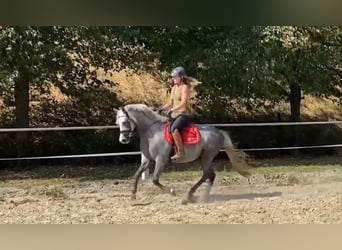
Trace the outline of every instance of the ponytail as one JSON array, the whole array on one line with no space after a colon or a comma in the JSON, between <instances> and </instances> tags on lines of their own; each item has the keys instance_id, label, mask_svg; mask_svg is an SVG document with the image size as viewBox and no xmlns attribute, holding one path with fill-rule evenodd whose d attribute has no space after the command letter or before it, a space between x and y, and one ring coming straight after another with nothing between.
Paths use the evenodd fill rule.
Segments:
<instances>
[{"instance_id":1,"label":"ponytail","mask_svg":"<svg viewBox=\"0 0 342 250\"><path fill-rule=\"evenodd\" d=\"M202 83L203 82L201 82L196 79L192 77L187 76L183 76L183 83L190 86L191 90L192 90L197 86Z\"/></svg>"}]
</instances>

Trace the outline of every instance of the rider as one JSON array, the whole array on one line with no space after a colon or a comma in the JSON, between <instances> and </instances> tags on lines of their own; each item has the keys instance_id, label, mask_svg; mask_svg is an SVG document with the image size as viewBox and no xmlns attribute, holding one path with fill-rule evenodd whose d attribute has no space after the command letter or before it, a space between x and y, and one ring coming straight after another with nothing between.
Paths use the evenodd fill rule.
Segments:
<instances>
[{"instance_id":1,"label":"rider","mask_svg":"<svg viewBox=\"0 0 342 250\"><path fill-rule=\"evenodd\" d=\"M170 131L172 134L176 147L176 153L171 158L171 160L178 160L183 158L185 153L182 140L181 133L184 128L189 125L189 120L188 116L190 112L189 111L188 103L190 94L191 87L187 76L184 67L177 67L171 71L171 76L174 84L172 88L170 96L168 102L160 108L163 110L169 109L172 120L170 126Z\"/></svg>"}]
</instances>

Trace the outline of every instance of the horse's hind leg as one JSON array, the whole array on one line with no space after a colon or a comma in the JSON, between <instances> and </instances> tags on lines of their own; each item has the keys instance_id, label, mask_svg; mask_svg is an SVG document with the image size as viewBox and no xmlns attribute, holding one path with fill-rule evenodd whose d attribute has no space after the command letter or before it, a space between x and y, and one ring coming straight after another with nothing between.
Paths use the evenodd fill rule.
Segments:
<instances>
[{"instance_id":1,"label":"horse's hind leg","mask_svg":"<svg viewBox=\"0 0 342 250\"><path fill-rule=\"evenodd\" d=\"M211 172L209 178L209 186L212 187L214 183L216 176L216 175L213 168L211 167L210 166Z\"/></svg>"},{"instance_id":2,"label":"horse's hind leg","mask_svg":"<svg viewBox=\"0 0 342 250\"><path fill-rule=\"evenodd\" d=\"M131 199L134 200L136 199L136 195L138 182L141 175L148 167L150 162L149 158L148 160L142 153L141 162L141 164L135 173L134 176L133 186L131 195Z\"/></svg>"},{"instance_id":3,"label":"horse's hind leg","mask_svg":"<svg viewBox=\"0 0 342 250\"><path fill-rule=\"evenodd\" d=\"M202 202L208 202L210 192L215 180L216 176L216 175L213 168L212 167L211 165L209 168L209 176L208 178L209 182L207 188L205 190L203 195L201 199Z\"/></svg>"},{"instance_id":4,"label":"horse's hind leg","mask_svg":"<svg viewBox=\"0 0 342 250\"><path fill-rule=\"evenodd\" d=\"M207 190L206 189L206 194L208 197L211 188L213 185L216 175L211 165L213 160L216 155L210 152L204 152L201 158L201 164L203 171L202 177L200 179L190 190L187 197L188 201L193 202L195 201L194 196L194 194L199 187L208 179L209 179L209 186Z\"/></svg>"},{"instance_id":5,"label":"horse's hind leg","mask_svg":"<svg viewBox=\"0 0 342 250\"><path fill-rule=\"evenodd\" d=\"M187 201L192 202L194 202L195 201L194 196L194 194L196 191L202 184L204 182L209 178L209 173L207 171L203 171L202 177L200 179L190 190L188 193Z\"/></svg>"},{"instance_id":6,"label":"horse's hind leg","mask_svg":"<svg viewBox=\"0 0 342 250\"><path fill-rule=\"evenodd\" d=\"M155 185L159 187L164 193L168 193L172 195L176 195L174 190L173 188L169 188L161 184L159 180L160 176L161 173L166 164L167 164L168 160L169 159L162 160L164 159L158 158L156 161L155 169L153 174L153 178L152 180L154 184Z\"/></svg>"}]
</instances>

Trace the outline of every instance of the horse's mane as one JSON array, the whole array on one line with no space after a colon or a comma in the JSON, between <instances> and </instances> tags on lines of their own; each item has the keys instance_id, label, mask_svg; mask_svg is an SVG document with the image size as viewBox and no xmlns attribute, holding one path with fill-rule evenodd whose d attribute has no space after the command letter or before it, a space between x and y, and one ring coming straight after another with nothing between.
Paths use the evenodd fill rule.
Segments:
<instances>
[{"instance_id":1,"label":"horse's mane","mask_svg":"<svg viewBox=\"0 0 342 250\"><path fill-rule=\"evenodd\" d=\"M167 121L167 117L165 117L160 115L151 108L144 104L129 104L125 106L125 110L130 113L132 111L136 111L143 114L144 115L148 118L153 121L159 121L163 122Z\"/></svg>"}]
</instances>

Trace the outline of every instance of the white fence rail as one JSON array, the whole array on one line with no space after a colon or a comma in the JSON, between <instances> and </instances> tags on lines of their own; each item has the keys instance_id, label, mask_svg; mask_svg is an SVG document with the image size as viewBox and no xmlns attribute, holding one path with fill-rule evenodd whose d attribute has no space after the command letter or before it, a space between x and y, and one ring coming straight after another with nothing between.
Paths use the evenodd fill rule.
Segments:
<instances>
[{"instance_id":1,"label":"white fence rail","mask_svg":"<svg viewBox=\"0 0 342 250\"><path fill-rule=\"evenodd\" d=\"M209 125L217 127L244 127L267 126L290 126L313 125L321 125L338 124L342 124L342 121L313 121L311 122L278 122L256 123L240 123L218 124L202 124L205 125ZM114 125L110 126L86 126L64 127L50 127L27 128L0 128L0 132L15 132L36 131L56 131L79 130L90 130L113 129L117 129L118 127L117 125Z\"/></svg>"},{"instance_id":2,"label":"white fence rail","mask_svg":"<svg viewBox=\"0 0 342 250\"><path fill-rule=\"evenodd\" d=\"M24 157L18 158L0 158L0 161L29 160L56 159L79 158L102 157L118 156L133 155L139 155L141 151L136 151L134 152L105 153L87 154L68 155L52 156ZM314 122L280 122L258 123L242 123L220 124L204 124L219 127L235 127L239 126L241 127L264 126L279 126L310 125L317 125L338 124L342 124L342 121L316 121ZM59 127L37 128L0 128L0 132L13 132L36 131L59 131L82 130L90 130L111 129L115 129L119 127L115 125L113 126L90 126L68 127ZM250 151L261 151L282 150L305 149L325 148L342 147L342 144L332 144L328 145L303 146L289 147L280 147L258 148L241 149L247 152Z\"/></svg>"},{"instance_id":3,"label":"white fence rail","mask_svg":"<svg viewBox=\"0 0 342 250\"><path fill-rule=\"evenodd\" d=\"M142 153L139 151L133 151L131 152L107 153L87 154L68 155L52 156L45 156L31 157L9 158L0 158L0 161L4 161L25 160L36 160L57 159L79 158L105 157L118 156L136 155L140 155ZM267 151L284 150L305 149L329 148L331 148L342 147L342 144L331 144L329 145L325 145L307 146L285 147L276 147L262 148L240 149L246 152L257 151ZM224 152L224 149L220 151Z\"/></svg>"},{"instance_id":4,"label":"white fence rail","mask_svg":"<svg viewBox=\"0 0 342 250\"><path fill-rule=\"evenodd\" d=\"M340 127L341 126L337 124L342 124L342 121L317 121L313 122L279 122L257 123L241 123L219 124L204 124L219 127L240 127L281 126L291 126L314 125L323 125L334 124ZM54 156L26 157L16 158L0 158L0 161L29 160L56 159L78 158L93 157L123 156L126 155L138 155L140 154L139 150L134 152L105 153L89 154L68 155ZM59 131L82 130L92 130L113 129L117 129L119 126L114 125L112 126L89 126L67 127L60 127L38 128L0 128L0 132L8 132L43 131ZM342 144L333 144L329 145L302 146L290 147L277 147L263 148L241 149L247 152L250 151L259 151L282 150L304 149L325 148L342 147ZM148 174L146 170L143 174L142 178L145 179Z\"/></svg>"}]
</instances>

